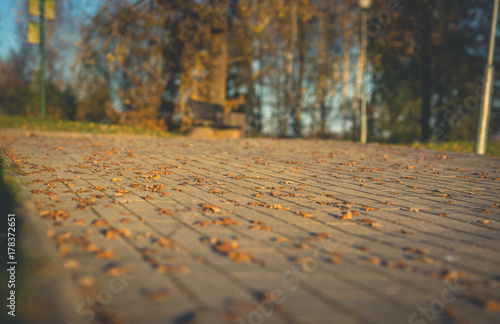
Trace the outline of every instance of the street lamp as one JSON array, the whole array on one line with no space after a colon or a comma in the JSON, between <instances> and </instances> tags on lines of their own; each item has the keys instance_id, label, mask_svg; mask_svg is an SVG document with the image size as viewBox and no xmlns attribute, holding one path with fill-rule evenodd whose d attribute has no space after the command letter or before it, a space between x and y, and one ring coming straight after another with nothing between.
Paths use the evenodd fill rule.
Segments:
<instances>
[{"instance_id":1,"label":"street lamp","mask_svg":"<svg viewBox=\"0 0 500 324\"><path fill-rule=\"evenodd\" d=\"M493 87L493 78L494 72L493 59L495 40L495 36L499 3L499 0L495 0L492 21L489 49L488 60L485 69L485 85L484 85L482 102L479 115L477 135L476 139L475 152L478 154L485 154L487 145L488 126L490 115L492 91Z\"/></svg>"},{"instance_id":2,"label":"street lamp","mask_svg":"<svg viewBox=\"0 0 500 324\"><path fill-rule=\"evenodd\" d=\"M363 145L367 142L367 114L366 91L366 78L365 67L366 63L367 41L367 11L371 6L373 0L359 0L359 6L362 10L362 34L360 52L361 59L358 73L362 73L361 82L361 133L360 140Z\"/></svg>"}]
</instances>

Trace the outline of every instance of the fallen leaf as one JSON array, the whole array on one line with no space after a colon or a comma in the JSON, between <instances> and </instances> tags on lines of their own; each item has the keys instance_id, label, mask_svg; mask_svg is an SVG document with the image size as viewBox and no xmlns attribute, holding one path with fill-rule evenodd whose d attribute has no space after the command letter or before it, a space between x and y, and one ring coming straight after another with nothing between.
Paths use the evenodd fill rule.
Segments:
<instances>
[{"instance_id":1,"label":"fallen leaf","mask_svg":"<svg viewBox=\"0 0 500 324\"><path fill-rule=\"evenodd\" d=\"M285 242L290 242L291 240L290 238L284 237L277 237L273 239L275 240L274 241L278 243Z\"/></svg>"},{"instance_id":2,"label":"fallen leaf","mask_svg":"<svg viewBox=\"0 0 500 324\"><path fill-rule=\"evenodd\" d=\"M94 255L95 255L96 258L104 259L108 259L112 260L116 258L116 257L113 251L108 249L104 249L102 250L96 251Z\"/></svg>"},{"instance_id":3,"label":"fallen leaf","mask_svg":"<svg viewBox=\"0 0 500 324\"><path fill-rule=\"evenodd\" d=\"M343 220L347 220L352 219L353 214L351 212L347 212L345 213L338 219Z\"/></svg>"},{"instance_id":4,"label":"fallen leaf","mask_svg":"<svg viewBox=\"0 0 500 324\"><path fill-rule=\"evenodd\" d=\"M154 241L154 244L158 245L164 248L174 249L178 249L178 247L176 243L172 240L164 238L165 237L160 237Z\"/></svg>"},{"instance_id":5,"label":"fallen leaf","mask_svg":"<svg viewBox=\"0 0 500 324\"><path fill-rule=\"evenodd\" d=\"M337 256L333 256L329 257L327 261L333 264L341 264L342 262L342 260Z\"/></svg>"},{"instance_id":6,"label":"fallen leaf","mask_svg":"<svg viewBox=\"0 0 500 324\"><path fill-rule=\"evenodd\" d=\"M371 257L366 261L369 263L375 265L380 265L381 261L379 258L375 257Z\"/></svg>"},{"instance_id":7,"label":"fallen leaf","mask_svg":"<svg viewBox=\"0 0 500 324\"><path fill-rule=\"evenodd\" d=\"M189 267L185 266L171 265L167 265L159 264L155 266L157 272L165 274L173 273L177 273L186 274L190 272L190 271Z\"/></svg>"},{"instance_id":8,"label":"fallen leaf","mask_svg":"<svg viewBox=\"0 0 500 324\"><path fill-rule=\"evenodd\" d=\"M120 178L114 178L110 181L116 181L114 182L120 181L124 181Z\"/></svg>"},{"instance_id":9,"label":"fallen leaf","mask_svg":"<svg viewBox=\"0 0 500 324\"><path fill-rule=\"evenodd\" d=\"M105 226L109 226L109 222L103 219L98 219L93 221L92 221L91 225L94 226L98 227Z\"/></svg>"},{"instance_id":10,"label":"fallen leaf","mask_svg":"<svg viewBox=\"0 0 500 324\"><path fill-rule=\"evenodd\" d=\"M222 210L218 207L210 204L200 204L201 207L204 213L205 212L220 213L221 211Z\"/></svg>"},{"instance_id":11,"label":"fallen leaf","mask_svg":"<svg viewBox=\"0 0 500 324\"><path fill-rule=\"evenodd\" d=\"M241 222L239 222L233 219L225 217L226 218L220 218L213 224L217 225L228 226L237 225L241 225Z\"/></svg>"},{"instance_id":12,"label":"fallen leaf","mask_svg":"<svg viewBox=\"0 0 500 324\"><path fill-rule=\"evenodd\" d=\"M126 274L130 272L130 267L126 266L125 266L114 264L110 265L109 265L105 268L105 272L107 275L114 276L120 276Z\"/></svg>"},{"instance_id":13,"label":"fallen leaf","mask_svg":"<svg viewBox=\"0 0 500 324\"><path fill-rule=\"evenodd\" d=\"M239 263L246 263L251 261L252 259L252 258L251 254L244 252L229 252L228 255L229 258Z\"/></svg>"},{"instance_id":14,"label":"fallen leaf","mask_svg":"<svg viewBox=\"0 0 500 324\"><path fill-rule=\"evenodd\" d=\"M234 251L238 249L238 244L236 241L232 241L229 239L225 239L225 240L221 242L219 241L216 242L214 246L214 250L222 254L227 254L232 251Z\"/></svg>"},{"instance_id":15,"label":"fallen leaf","mask_svg":"<svg viewBox=\"0 0 500 324\"><path fill-rule=\"evenodd\" d=\"M382 225L373 220L367 219L359 219L359 221L363 223L368 224L372 227L382 227Z\"/></svg>"},{"instance_id":16,"label":"fallen leaf","mask_svg":"<svg viewBox=\"0 0 500 324\"><path fill-rule=\"evenodd\" d=\"M315 235L320 241L324 241L326 239L331 237L331 234L327 232L323 232L319 233L315 234Z\"/></svg>"},{"instance_id":17,"label":"fallen leaf","mask_svg":"<svg viewBox=\"0 0 500 324\"><path fill-rule=\"evenodd\" d=\"M146 295L147 298L153 301L161 301L165 300L170 297L170 293L166 290L164 289L160 289L150 292L149 291Z\"/></svg>"},{"instance_id":18,"label":"fallen leaf","mask_svg":"<svg viewBox=\"0 0 500 324\"><path fill-rule=\"evenodd\" d=\"M115 239L118 232L116 230L112 229L105 229L107 230L102 230L101 232L106 238L106 239L110 240Z\"/></svg>"},{"instance_id":19,"label":"fallen leaf","mask_svg":"<svg viewBox=\"0 0 500 324\"><path fill-rule=\"evenodd\" d=\"M75 221L74 219L74 224L77 225L84 225L86 222L82 219L76 219Z\"/></svg>"},{"instance_id":20,"label":"fallen leaf","mask_svg":"<svg viewBox=\"0 0 500 324\"><path fill-rule=\"evenodd\" d=\"M277 204L274 204L270 205L266 205L264 206L271 209L286 210L290 210L291 207L282 207L281 205Z\"/></svg>"},{"instance_id":21,"label":"fallen leaf","mask_svg":"<svg viewBox=\"0 0 500 324\"><path fill-rule=\"evenodd\" d=\"M206 221L198 221L193 224L196 226L198 226L205 227L213 224L213 221L212 220L208 220Z\"/></svg>"},{"instance_id":22,"label":"fallen leaf","mask_svg":"<svg viewBox=\"0 0 500 324\"><path fill-rule=\"evenodd\" d=\"M118 233L123 236L128 237L132 237L134 236L132 232L129 229L125 228L121 228L117 230Z\"/></svg>"},{"instance_id":23,"label":"fallen leaf","mask_svg":"<svg viewBox=\"0 0 500 324\"><path fill-rule=\"evenodd\" d=\"M70 218L70 214L66 211L62 210L45 210L40 212L40 215L42 219L59 221L66 220Z\"/></svg>"},{"instance_id":24,"label":"fallen leaf","mask_svg":"<svg viewBox=\"0 0 500 324\"><path fill-rule=\"evenodd\" d=\"M312 213L307 212L297 211L296 213L306 218L312 218L314 217Z\"/></svg>"},{"instance_id":25,"label":"fallen leaf","mask_svg":"<svg viewBox=\"0 0 500 324\"><path fill-rule=\"evenodd\" d=\"M165 215L172 216L173 214L171 210L162 208L157 208L156 211L158 211L161 215Z\"/></svg>"},{"instance_id":26,"label":"fallen leaf","mask_svg":"<svg viewBox=\"0 0 500 324\"><path fill-rule=\"evenodd\" d=\"M69 260L65 260L63 264L64 268L74 270L76 270L80 268L80 263L77 261L73 259L67 259Z\"/></svg>"},{"instance_id":27,"label":"fallen leaf","mask_svg":"<svg viewBox=\"0 0 500 324\"><path fill-rule=\"evenodd\" d=\"M484 309L488 311L491 311L500 312L500 301L489 299L491 300L486 300L484 304Z\"/></svg>"}]
</instances>

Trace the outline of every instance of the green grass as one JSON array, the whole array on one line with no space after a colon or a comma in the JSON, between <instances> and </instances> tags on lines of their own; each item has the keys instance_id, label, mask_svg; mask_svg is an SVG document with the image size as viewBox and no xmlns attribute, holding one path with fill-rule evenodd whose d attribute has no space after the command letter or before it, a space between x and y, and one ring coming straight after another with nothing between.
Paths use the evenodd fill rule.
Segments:
<instances>
[{"instance_id":1,"label":"green grass","mask_svg":"<svg viewBox=\"0 0 500 324\"><path fill-rule=\"evenodd\" d=\"M474 141L451 141L449 142L421 143L416 142L412 144L401 144L401 145L410 147L415 148L420 148L437 150L444 151L469 152L472 153L474 152ZM500 156L500 142L488 142L487 149L487 154L489 155Z\"/></svg>"},{"instance_id":2,"label":"green grass","mask_svg":"<svg viewBox=\"0 0 500 324\"><path fill-rule=\"evenodd\" d=\"M17 128L29 130L59 131L70 132L92 133L107 134L126 134L143 135L167 137L177 136L177 134L170 132L152 130L142 127L114 124L106 124L83 121L55 120L47 119L46 121L42 121L38 118L26 117L20 116L0 115L0 128Z\"/></svg>"}]
</instances>

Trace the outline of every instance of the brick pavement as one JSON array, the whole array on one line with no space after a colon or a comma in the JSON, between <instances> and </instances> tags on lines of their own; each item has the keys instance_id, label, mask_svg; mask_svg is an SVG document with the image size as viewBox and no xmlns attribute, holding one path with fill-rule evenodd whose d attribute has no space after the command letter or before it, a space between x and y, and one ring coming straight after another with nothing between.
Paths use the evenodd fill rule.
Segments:
<instances>
[{"instance_id":1,"label":"brick pavement","mask_svg":"<svg viewBox=\"0 0 500 324\"><path fill-rule=\"evenodd\" d=\"M77 303L68 321L79 323L314 323L497 323L500 318L500 159L496 157L334 141L245 139L239 140L210 140L65 134L2 130L0 142L9 161L17 166L38 214L29 216L41 218L45 239L51 242L70 280L68 284L75 293Z\"/></svg>"}]
</instances>

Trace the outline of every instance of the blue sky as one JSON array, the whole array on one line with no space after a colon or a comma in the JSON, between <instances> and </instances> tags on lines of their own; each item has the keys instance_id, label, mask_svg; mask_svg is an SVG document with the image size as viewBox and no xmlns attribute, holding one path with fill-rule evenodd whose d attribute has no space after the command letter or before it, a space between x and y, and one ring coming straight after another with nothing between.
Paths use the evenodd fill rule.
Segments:
<instances>
[{"instance_id":1,"label":"blue sky","mask_svg":"<svg viewBox=\"0 0 500 324\"><path fill-rule=\"evenodd\" d=\"M23 41L22 35L17 35L16 28L16 11L19 10L18 4L18 0L0 0L0 33L1 37L0 44L0 57L4 58L7 55L11 48L17 49L18 44Z\"/></svg>"},{"instance_id":2,"label":"blue sky","mask_svg":"<svg viewBox=\"0 0 500 324\"><path fill-rule=\"evenodd\" d=\"M27 31L18 31L17 29L16 18L21 17L28 0L0 0L0 58L5 58L13 47L16 51L19 47L19 45L26 41L27 35ZM83 23L88 20L89 15L93 15L104 2L99 0L64 0L65 6L69 7L73 18L79 23Z\"/></svg>"}]
</instances>

